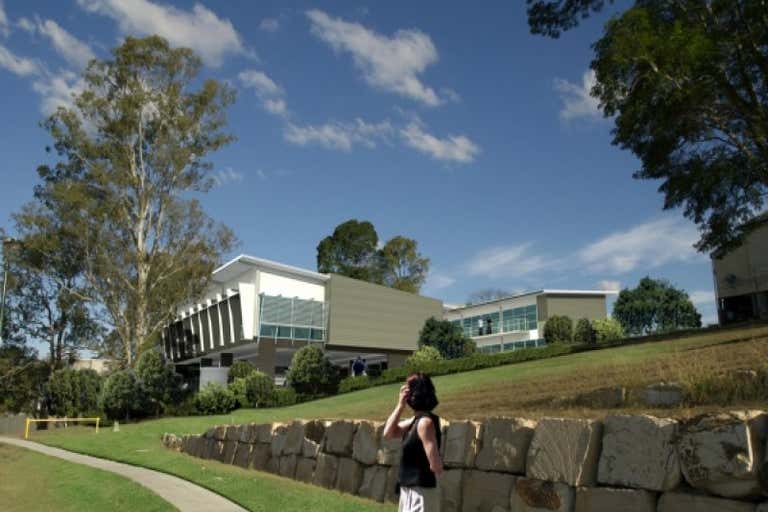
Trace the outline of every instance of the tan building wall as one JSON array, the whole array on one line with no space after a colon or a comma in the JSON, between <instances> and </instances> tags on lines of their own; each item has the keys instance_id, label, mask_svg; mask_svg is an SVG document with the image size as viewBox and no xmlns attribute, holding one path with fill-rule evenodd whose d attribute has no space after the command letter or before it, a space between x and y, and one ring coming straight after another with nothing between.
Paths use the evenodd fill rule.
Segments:
<instances>
[{"instance_id":1,"label":"tan building wall","mask_svg":"<svg viewBox=\"0 0 768 512\"><path fill-rule=\"evenodd\" d=\"M749 235L743 245L731 251L721 258L713 258L712 263L717 295L720 298L749 294L768 290L768 222Z\"/></svg>"},{"instance_id":2,"label":"tan building wall","mask_svg":"<svg viewBox=\"0 0 768 512\"><path fill-rule=\"evenodd\" d=\"M607 309L605 296L581 295L564 295L548 294L537 297L538 312L539 316L538 319L540 327L549 318L554 315L567 316L571 318L574 322L581 318L586 318L591 320L598 319L605 319L607 316Z\"/></svg>"},{"instance_id":3,"label":"tan building wall","mask_svg":"<svg viewBox=\"0 0 768 512\"><path fill-rule=\"evenodd\" d=\"M404 292L334 274L326 285L326 300L329 306L328 331L328 343L327 348L331 350L337 347L368 349L375 349L382 352L391 351L413 351L417 349L418 334L426 320L431 317L442 318L442 301Z\"/></svg>"}]
</instances>

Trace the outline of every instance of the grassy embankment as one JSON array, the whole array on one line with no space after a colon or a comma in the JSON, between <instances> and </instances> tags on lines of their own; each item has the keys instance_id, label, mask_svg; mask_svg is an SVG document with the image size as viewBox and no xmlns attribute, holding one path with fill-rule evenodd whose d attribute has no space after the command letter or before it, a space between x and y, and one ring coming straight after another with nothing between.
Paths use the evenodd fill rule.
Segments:
<instances>
[{"instance_id":1,"label":"grassy embankment","mask_svg":"<svg viewBox=\"0 0 768 512\"><path fill-rule=\"evenodd\" d=\"M123 477L104 471L65 461L13 446L0 443L0 499L4 512L24 512L45 510L67 512L80 512L86 510L110 510L115 512L139 510L145 512L178 510L167 502L147 489Z\"/></svg>"},{"instance_id":2,"label":"grassy embankment","mask_svg":"<svg viewBox=\"0 0 768 512\"><path fill-rule=\"evenodd\" d=\"M587 352L435 378L441 404L437 412L447 418L480 418L499 415L536 417L543 415L596 416L615 411L555 407L552 400L606 386L619 385L634 387L661 380L675 380L694 384L704 376L733 369L754 368L768 360L768 327L763 326L735 331L713 332L674 340L640 344ZM156 469L180 476L218 492L253 510L272 510L279 504L281 510L387 510L391 508L321 490L269 475L193 458L163 449L158 441L162 432L199 433L214 424L256 422L287 421L297 418L359 418L384 419L395 402L398 384L378 387L280 409L238 410L229 415L208 417L169 418L122 426L118 434L105 429L97 436L89 429L73 428L34 434L37 439L51 445ZM687 415L716 406L708 406L679 410L647 410L631 403L622 411L655 413L661 415ZM730 407L761 406L757 403L726 403Z\"/></svg>"}]
</instances>

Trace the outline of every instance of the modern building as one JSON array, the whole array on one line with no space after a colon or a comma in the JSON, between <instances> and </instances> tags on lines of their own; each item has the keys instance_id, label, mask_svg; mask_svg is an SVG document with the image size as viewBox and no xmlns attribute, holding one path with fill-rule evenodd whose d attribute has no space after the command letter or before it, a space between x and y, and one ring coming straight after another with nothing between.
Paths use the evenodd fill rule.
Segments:
<instances>
[{"instance_id":1,"label":"modern building","mask_svg":"<svg viewBox=\"0 0 768 512\"><path fill-rule=\"evenodd\" d=\"M747 237L742 245L726 253L713 253L712 262L719 321L720 325L753 320L768 320L768 214L764 214L753 221L759 225Z\"/></svg>"},{"instance_id":2,"label":"modern building","mask_svg":"<svg viewBox=\"0 0 768 512\"><path fill-rule=\"evenodd\" d=\"M360 354L371 368L399 367L417 347L418 334L426 319L442 315L441 301L333 274L324 274L242 254L214 271L211 285L200 302L179 308L177 319L163 331L163 346L166 357L174 362L179 370L202 385L209 381L225 381L228 368L234 360L249 360L262 371L279 378L287 369L296 350L311 343L322 347L333 362L344 369Z\"/></svg>"},{"instance_id":3,"label":"modern building","mask_svg":"<svg viewBox=\"0 0 768 512\"><path fill-rule=\"evenodd\" d=\"M618 292L597 290L567 290L543 289L476 304L446 308L443 317L451 321L475 341L480 351L491 353L544 345L543 327L547 319L554 315L566 315L575 321L581 318L594 319L603 319L607 317L607 296Z\"/></svg>"}]
</instances>

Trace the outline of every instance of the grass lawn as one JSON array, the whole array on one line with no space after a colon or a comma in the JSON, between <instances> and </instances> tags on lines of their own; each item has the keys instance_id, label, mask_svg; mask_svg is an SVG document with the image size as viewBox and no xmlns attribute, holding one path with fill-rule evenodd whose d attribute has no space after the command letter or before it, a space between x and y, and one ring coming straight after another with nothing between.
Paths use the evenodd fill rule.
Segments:
<instances>
[{"instance_id":1,"label":"grass lawn","mask_svg":"<svg viewBox=\"0 0 768 512\"><path fill-rule=\"evenodd\" d=\"M735 331L717 332L669 341L640 344L587 352L434 378L441 404L437 412L447 418L480 418L497 415L534 417L543 414L599 416L602 411L588 410L553 410L541 406L550 398L572 391L625 383L633 383L685 376L686 372L750 367L765 362L768 355L768 326ZM34 433L32 438L51 445L160 470L179 476L209 488L253 510L352 510L389 510L393 508L326 491L269 475L182 455L162 448L159 440L162 432L200 433L215 424L257 422L287 421L297 418L359 418L384 419L395 403L399 383L365 390L279 409L243 409L226 416L169 418L122 426L117 434L106 427L98 436L89 428L73 428ZM658 411L660 415L670 415L671 411Z\"/></svg>"},{"instance_id":2,"label":"grass lawn","mask_svg":"<svg viewBox=\"0 0 768 512\"><path fill-rule=\"evenodd\" d=\"M65 461L13 446L0 443L0 496L2 500L2 509L7 512L52 511L65 511L79 512L86 510L135 511L149 512L154 511L172 511L177 509L155 494L130 480L108 472Z\"/></svg>"}]
</instances>

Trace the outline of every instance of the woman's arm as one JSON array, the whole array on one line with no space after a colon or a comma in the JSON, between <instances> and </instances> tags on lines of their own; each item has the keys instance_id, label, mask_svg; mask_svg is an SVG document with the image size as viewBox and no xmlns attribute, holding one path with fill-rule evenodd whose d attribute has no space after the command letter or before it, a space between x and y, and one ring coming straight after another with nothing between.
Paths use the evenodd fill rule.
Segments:
<instances>
[{"instance_id":1,"label":"woman's arm","mask_svg":"<svg viewBox=\"0 0 768 512\"><path fill-rule=\"evenodd\" d=\"M400 422L400 417L406 405L406 400L408 393L408 385L403 385L400 389L399 397L397 405L387 420L383 432L383 436L388 439L401 438L405 432L408 426L409 420Z\"/></svg>"},{"instance_id":2,"label":"woman's arm","mask_svg":"<svg viewBox=\"0 0 768 512\"><path fill-rule=\"evenodd\" d=\"M439 452L434 423L432 419L424 416L418 423L417 427L417 431L424 447L431 470L434 474L439 476L443 471L443 464Z\"/></svg>"}]
</instances>

